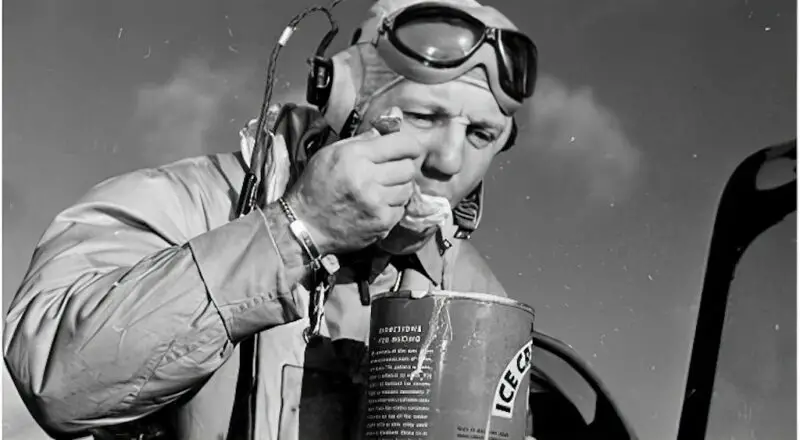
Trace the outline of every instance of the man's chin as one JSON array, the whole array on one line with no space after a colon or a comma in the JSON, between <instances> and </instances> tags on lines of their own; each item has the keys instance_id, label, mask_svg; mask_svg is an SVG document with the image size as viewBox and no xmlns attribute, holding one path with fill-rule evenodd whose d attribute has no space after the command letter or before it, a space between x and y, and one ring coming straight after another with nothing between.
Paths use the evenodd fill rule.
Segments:
<instances>
[{"instance_id":1,"label":"man's chin","mask_svg":"<svg viewBox=\"0 0 800 440\"><path fill-rule=\"evenodd\" d=\"M387 237L377 243L378 248L392 255L409 255L415 253L424 247L435 234L437 227L431 227L422 232L413 231L401 226L396 226Z\"/></svg>"}]
</instances>

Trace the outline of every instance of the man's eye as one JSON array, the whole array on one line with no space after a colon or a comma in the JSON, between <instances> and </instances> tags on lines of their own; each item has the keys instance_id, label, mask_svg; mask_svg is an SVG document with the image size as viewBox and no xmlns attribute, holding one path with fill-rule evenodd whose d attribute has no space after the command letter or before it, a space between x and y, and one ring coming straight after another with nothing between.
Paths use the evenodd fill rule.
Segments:
<instances>
[{"instance_id":1,"label":"man's eye","mask_svg":"<svg viewBox=\"0 0 800 440\"><path fill-rule=\"evenodd\" d=\"M420 128L425 128L432 127L436 121L436 114L427 114L412 112L404 112L404 119L407 121Z\"/></svg>"},{"instance_id":2,"label":"man's eye","mask_svg":"<svg viewBox=\"0 0 800 440\"><path fill-rule=\"evenodd\" d=\"M496 141L497 137L492 133L482 129L473 128L468 130L468 137L470 141L475 147L480 148L486 147Z\"/></svg>"}]
</instances>

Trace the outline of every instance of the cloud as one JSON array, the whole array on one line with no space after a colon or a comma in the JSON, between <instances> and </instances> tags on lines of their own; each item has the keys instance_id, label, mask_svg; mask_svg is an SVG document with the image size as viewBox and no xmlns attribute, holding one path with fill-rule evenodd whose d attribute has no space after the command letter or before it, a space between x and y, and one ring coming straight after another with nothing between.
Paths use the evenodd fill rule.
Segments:
<instances>
[{"instance_id":1,"label":"cloud","mask_svg":"<svg viewBox=\"0 0 800 440\"><path fill-rule=\"evenodd\" d=\"M263 94L263 74L253 65L228 66L221 68L212 68L206 59L191 58L183 61L173 76L164 84L148 84L138 91L135 115L136 125L143 138L145 159L148 165L158 165L180 159L235 148L238 144L238 131L249 119L257 117ZM272 101L305 103L304 91L296 84L282 83L278 81L275 86Z\"/></svg>"},{"instance_id":2,"label":"cloud","mask_svg":"<svg viewBox=\"0 0 800 440\"><path fill-rule=\"evenodd\" d=\"M163 84L146 85L138 91L135 117L144 136L145 152L148 162L162 163L181 158L205 154L213 151L208 141L209 134L217 125L225 121L225 107L244 86L252 70L242 67L227 68L214 70L202 59L192 58L184 61L170 80Z\"/></svg>"},{"instance_id":3,"label":"cloud","mask_svg":"<svg viewBox=\"0 0 800 440\"><path fill-rule=\"evenodd\" d=\"M582 185L581 191L591 200L606 202L620 201L628 195L639 173L642 162L641 152L629 140L616 116L608 109L597 102L590 88L571 89L554 78L545 76L540 78L533 101L532 119L526 131L532 136L532 148L543 155L543 167L558 171L560 178Z\"/></svg>"}]
</instances>

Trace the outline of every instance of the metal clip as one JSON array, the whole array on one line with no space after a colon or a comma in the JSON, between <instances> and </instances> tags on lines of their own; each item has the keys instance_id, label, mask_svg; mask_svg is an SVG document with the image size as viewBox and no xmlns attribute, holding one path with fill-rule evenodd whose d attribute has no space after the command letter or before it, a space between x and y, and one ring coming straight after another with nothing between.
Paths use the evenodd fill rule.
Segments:
<instances>
[{"instance_id":1,"label":"metal clip","mask_svg":"<svg viewBox=\"0 0 800 440\"><path fill-rule=\"evenodd\" d=\"M321 329L324 316L324 303L329 292L333 287L333 276L329 276L327 282L320 283L309 295L309 325L305 330L303 334L305 342L308 343L313 339L321 336Z\"/></svg>"}]
</instances>

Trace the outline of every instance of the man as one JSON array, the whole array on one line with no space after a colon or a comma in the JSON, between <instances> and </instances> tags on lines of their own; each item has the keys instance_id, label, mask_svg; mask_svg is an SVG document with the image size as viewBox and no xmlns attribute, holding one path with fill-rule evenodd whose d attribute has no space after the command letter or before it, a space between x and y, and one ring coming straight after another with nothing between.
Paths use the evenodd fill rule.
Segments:
<instances>
[{"instance_id":1,"label":"man","mask_svg":"<svg viewBox=\"0 0 800 440\"><path fill-rule=\"evenodd\" d=\"M28 273L8 312L4 336L6 364L26 404L41 425L53 436L103 435L124 429L136 437L153 419L175 439L242 439L242 398L236 391L240 363L238 343L258 333L255 400L252 404L256 439L353 438L357 429L365 349L369 331L369 295L393 289L444 289L505 295L501 285L466 237L478 224L482 207L482 180L494 157L508 144L513 132L512 115L533 92L536 50L502 13L469 0L447 0L448 8L421 6L414 0L380 0L347 49L333 57L333 85L322 115L308 108L287 106L279 117L264 185L265 203L241 218L235 218L236 201L246 169L253 133L243 132L243 152L188 159L156 169L141 170L100 183L76 204L59 214L40 240ZM321 343L305 342L309 293L321 270L314 264L318 255L337 255L341 266L326 302ZM454 220L442 227L424 223L429 212L406 212L417 191L453 206ZM403 115L401 130L381 136L369 122L391 111ZM336 136L355 121L355 136L345 139Z\"/></svg>"}]
</instances>

